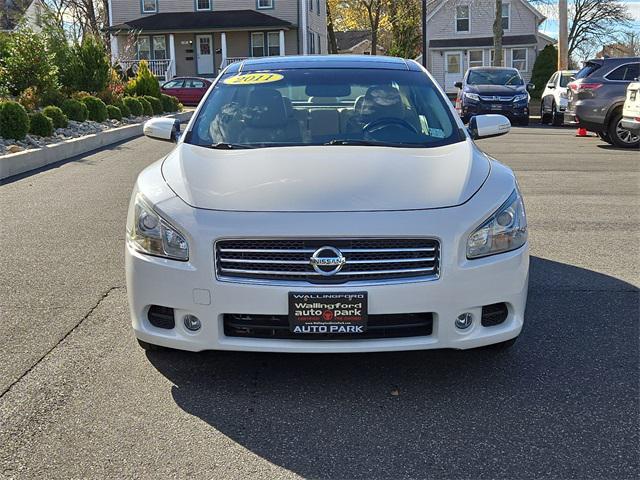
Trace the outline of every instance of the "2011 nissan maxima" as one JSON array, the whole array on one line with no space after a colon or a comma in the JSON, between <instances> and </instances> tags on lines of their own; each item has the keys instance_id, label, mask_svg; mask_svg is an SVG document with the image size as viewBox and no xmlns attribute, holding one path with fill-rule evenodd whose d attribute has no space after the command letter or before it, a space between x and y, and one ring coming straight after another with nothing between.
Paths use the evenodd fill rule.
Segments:
<instances>
[{"instance_id":1,"label":"2011 nissan maxima","mask_svg":"<svg viewBox=\"0 0 640 480\"><path fill-rule=\"evenodd\" d=\"M164 347L194 351L213 350L288 352L362 352L445 348L464 349L487 346L510 347L522 330L527 296L529 260L526 217L522 197L512 170L480 151L473 139L507 133L511 123L502 115L477 115L466 129L448 99L425 69L412 61L380 57L325 56L254 59L231 65L216 79L183 133L172 119L153 119L143 127L147 136L178 142L171 153L138 175L127 218L126 273L133 330L144 349Z\"/></svg>"}]
</instances>

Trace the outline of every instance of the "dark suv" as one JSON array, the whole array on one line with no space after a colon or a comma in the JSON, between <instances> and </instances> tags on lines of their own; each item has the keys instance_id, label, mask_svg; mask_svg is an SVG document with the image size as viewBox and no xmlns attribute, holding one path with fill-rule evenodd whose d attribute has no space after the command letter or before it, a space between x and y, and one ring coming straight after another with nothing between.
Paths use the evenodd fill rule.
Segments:
<instances>
[{"instance_id":1,"label":"dark suv","mask_svg":"<svg viewBox=\"0 0 640 480\"><path fill-rule=\"evenodd\" d=\"M565 123L578 126L597 133L602 139L611 144L619 147L636 148L640 145L640 138L622 127L621 122L623 105L625 100L627 86L640 75L640 57L630 57L626 58L613 58L595 59L587 61L584 66L575 76L575 80L569 83L568 106L565 115Z\"/></svg>"},{"instance_id":2,"label":"dark suv","mask_svg":"<svg viewBox=\"0 0 640 480\"><path fill-rule=\"evenodd\" d=\"M456 102L456 107L465 124L469 121L472 116L481 114L494 113L505 115L514 123L526 126L529 122L529 104L530 96L528 91L534 88L534 84L526 84L518 70L513 68L493 67L473 67L468 70L462 82L458 82L454 85L460 89Z\"/></svg>"}]
</instances>

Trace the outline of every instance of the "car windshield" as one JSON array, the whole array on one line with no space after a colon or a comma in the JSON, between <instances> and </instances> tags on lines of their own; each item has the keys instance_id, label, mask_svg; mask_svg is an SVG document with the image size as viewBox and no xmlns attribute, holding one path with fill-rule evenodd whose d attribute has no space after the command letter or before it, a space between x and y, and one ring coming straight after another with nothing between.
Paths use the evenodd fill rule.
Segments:
<instances>
[{"instance_id":1,"label":"car windshield","mask_svg":"<svg viewBox=\"0 0 640 480\"><path fill-rule=\"evenodd\" d=\"M295 69L226 74L219 80L202 107L193 127L184 139L186 143L216 148L251 148L308 145L366 145L400 147L435 147L457 142L465 138L454 119L449 105L428 77L421 72L377 69Z\"/></svg>"},{"instance_id":2,"label":"car windshield","mask_svg":"<svg viewBox=\"0 0 640 480\"><path fill-rule=\"evenodd\" d=\"M467 84L474 85L488 85L511 86L519 86L524 84L523 80L517 70L511 69L491 69L483 70L470 70L468 75Z\"/></svg>"},{"instance_id":3,"label":"car windshield","mask_svg":"<svg viewBox=\"0 0 640 480\"><path fill-rule=\"evenodd\" d=\"M561 76L560 83L560 87L567 87L568 83L573 79L575 74L571 73L563 73Z\"/></svg>"}]
</instances>

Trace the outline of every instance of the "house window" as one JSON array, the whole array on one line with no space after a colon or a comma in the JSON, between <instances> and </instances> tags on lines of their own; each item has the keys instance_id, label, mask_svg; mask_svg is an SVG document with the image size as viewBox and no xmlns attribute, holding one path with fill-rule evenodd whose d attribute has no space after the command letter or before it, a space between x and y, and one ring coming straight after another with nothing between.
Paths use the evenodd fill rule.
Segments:
<instances>
[{"instance_id":1,"label":"house window","mask_svg":"<svg viewBox=\"0 0 640 480\"><path fill-rule=\"evenodd\" d=\"M308 44L309 53L311 54L315 54L316 52L315 38L315 34L313 32L309 32L308 35Z\"/></svg>"},{"instance_id":2,"label":"house window","mask_svg":"<svg viewBox=\"0 0 640 480\"><path fill-rule=\"evenodd\" d=\"M196 10L200 11L203 10L211 10L211 0L196 0Z\"/></svg>"},{"instance_id":3,"label":"house window","mask_svg":"<svg viewBox=\"0 0 640 480\"><path fill-rule=\"evenodd\" d=\"M280 54L279 32L268 32L267 36L268 54L270 56L279 56Z\"/></svg>"},{"instance_id":4,"label":"house window","mask_svg":"<svg viewBox=\"0 0 640 480\"><path fill-rule=\"evenodd\" d=\"M257 8L260 9L273 9L274 7L273 0L258 0L257 4Z\"/></svg>"},{"instance_id":5,"label":"house window","mask_svg":"<svg viewBox=\"0 0 640 480\"><path fill-rule=\"evenodd\" d=\"M510 4L506 3L502 3L502 28L506 31L510 29Z\"/></svg>"},{"instance_id":6,"label":"house window","mask_svg":"<svg viewBox=\"0 0 640 480\"><path fill-rule=\"evenodd\" d=\"M483 66L484 62L484 54L483 50L470 50L468 53L469 56L468 61L469 67L479 67Z\"/></svg>"},{"instance_id":7,"label":"house window","mask_svg":"<svg viewBox=\"0 0 640 480\"><path fill-rule=\"evenodd\" d=\"M470 32L470 9L469 5L461 5L456 7L456 32Z\"/></svg>"},{"instance_id":8,"label":"house window","mask_svg":"<svg viewBox=\"0 0 640 480\"><path fill-rule=\"evenodd\" d=\"M158 0L141 0L142 4L142 13L156 13L158 10Z\"/></svg>"},{"instance_id":9,"label":"house window","mask_svg":"<svg viewBox=\"0 0 640 480\"><path fill-rule=\"evenodd\" d=\"M265 57L265 45L264 34L261 32L256 32L251 34L251 53L253 57Z\"/></svg>"},{"instance_id":10,"label":"house window","mask_svg":"<svg viewBox=\"0 0 640 480\"><path fill-rule=\"evenodd\" d=\"M321 38L320 34L317 34L317 53L320 54L322 53L322 47Z\"/></svg>"},{"instance_id":11,"label":"house window","mask_svg":"<svg viewBox=\"0 0 640 480\"><path fill-rule=\"evenodd\" d=\"M309 0L309 11L313 11L314 7L314 0Z\"/></svg>"},{"instance_id":12,"label":"house window","mask_svg":"<svg viewBox=\"0 0 640 480\"><path fill-rule=\"evenodd\" d=\"M150 60L151 58L150 37L139 37L137 41L138 53L138 60Z\"/></svg>"},{"instance_id":13,"label":"house window","mask_svg":"<svg viewBox=\"0 0 640 480\"><path fill-rule=\"evenodd\" d=\"M167 59L166 42L166 38L162 34L158 36L152 36L153 50L153 58L156 60L163 59Z\"/></svg>"},{"instance_id":14,"label":"house window","mask_svg":"<svg viewBox=\"0 0 640 480\"><path fill-rule=\"evenodd\" d=\"M527 48L513 48L512 51L512 67L522 72L526 72L528 68L527 61Z\"/></svg>"},{"instance_id":15,"label":"house window","mask_svg":"<svg viewBox=\"0 0 640 480\"><path fill-rule=\"evenodd\" d=\"M320 0L317 0L316 10L318 15L320 15L321 5Z\"/></svg>"},{"instance_id":16,"label":"house window","mask_svg":"<svg viewBox=\"0 0 640 480\"><path fill-rule=\"evenodd\" d=\"M494 64L495 51L492 48L490 58L491 62L490 65L493 66ZM503 48L502 53L502 60L500 66L504 66L505 64L506 52Z\"/></svg>"}]
</instances>

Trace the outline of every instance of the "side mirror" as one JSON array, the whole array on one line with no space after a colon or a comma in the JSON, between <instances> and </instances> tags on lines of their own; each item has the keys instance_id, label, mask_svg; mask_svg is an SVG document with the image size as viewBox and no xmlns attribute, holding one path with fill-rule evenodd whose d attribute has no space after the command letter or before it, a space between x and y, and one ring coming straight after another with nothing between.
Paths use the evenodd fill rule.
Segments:
<instances>
[{"instance_id":1,"label":"side mirror","mask_svg":"<svg viewBox=\"0 0 640 480\"><path fill-rule=\"evenodd\" d=\"M143 131L144 135L150 138L166 141L175 142L179 139L180 133L180 123L177 119L163 118L155 118L146 122L143 127Z\"/></svg>"},{"instance_id":2,"label":"side mirror","mask_svg":"<svg viewBox=\"0 0 640 480\"><path fill-rule=\"evenodd\" d=\"M474 140L482 138L486 138L500 136L506 134L510 131L511 124L508 118L502 115L493 114L492 114L474 116L470 119L468 128L471 135Z\"/></svg>"},{"instance_id":3,"label":"side mirror","mask_svg":"<svg viewBox=\"0 0 640 480\"><path fill-rule=\"evenodd\" d=\"M531 83L528 83L526 86L527 91L531 92L531 91L535 90L535 84Z\"/></svg>"},{"instance_id":4,"label":"side mirror","mask_svg":"<svg viewBox=\"0 0 640 480\"><path fill-rule=\"evenodd\" d=\"M454 88L462 89L463 87L463 86L462 82L458 81L459 82L455 82L454 86L456 87Z\"/></svg>"}]
</instances>

